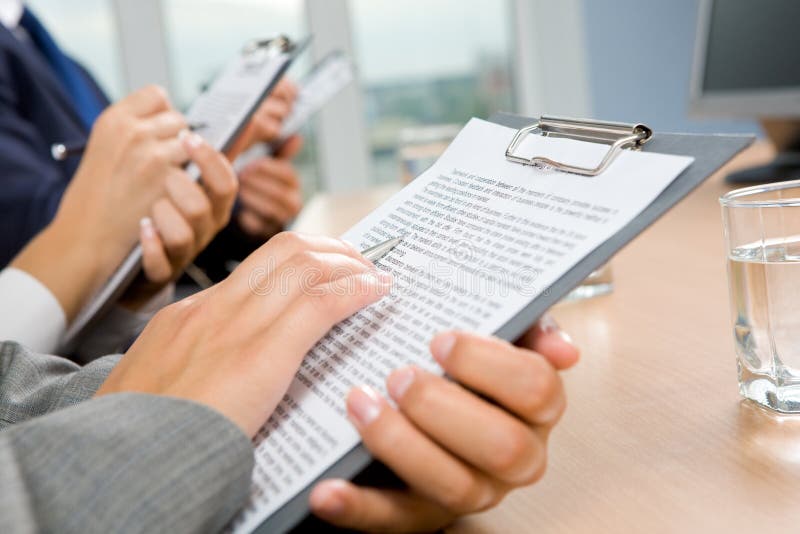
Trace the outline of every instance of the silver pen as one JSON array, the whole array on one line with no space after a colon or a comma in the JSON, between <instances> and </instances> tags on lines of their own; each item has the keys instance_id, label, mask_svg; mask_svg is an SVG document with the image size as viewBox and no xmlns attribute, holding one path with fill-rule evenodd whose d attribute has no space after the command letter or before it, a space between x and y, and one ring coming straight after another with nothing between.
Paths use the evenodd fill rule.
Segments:
<instances>
[{"instance_id":1,"label":"silver pen","mask_svg":"<svg viewBox=\"0 0 800 534\"><path fill-rule=\"evenodd\" d=\"M361 254L369 261L374 263L381 259L399 244L404 239L404 235L395 237L361 251Z\"/></svg>"}]
</instances>

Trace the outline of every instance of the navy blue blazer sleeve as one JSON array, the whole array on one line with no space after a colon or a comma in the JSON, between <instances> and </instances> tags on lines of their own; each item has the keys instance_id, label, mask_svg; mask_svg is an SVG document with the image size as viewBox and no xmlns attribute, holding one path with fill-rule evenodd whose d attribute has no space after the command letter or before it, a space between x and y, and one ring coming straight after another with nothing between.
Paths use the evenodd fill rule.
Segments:
<instances>
[{"instance_id":1,"label":"navy blue blazer sleeve","mask_svg":"<svg viewBox=\"0 0 800 534\"><path fill-rule=\"evenodd\" d=\"M49 148L35 126L19 113L17 96L7 82L8 78L1 73L4 66L0 66L0 185L2 189L0 196L0 267L5 266L22 247L52 219L58 207L62 195L68 183L64 173L48 155Z\"/></svg>"},{"instance_id":2,"label":"navy blue blazer sleeve","mask_svg":"<svg viewBox=\"0 0 800 534\"><path fill-rule=\"evenodd\" d=\"M0 27L0 268L4 267L26 243L51 221L56 212L62 196L79 163L78 157L56 163L49 154L52 143L63 142L74 144L84 143L88 135L65 91L42 57L33 48L20 43L6 28ZM81 71L95 91L100 101L107 104L106 96L81 66Z\"/></svg>"}]
</instances>

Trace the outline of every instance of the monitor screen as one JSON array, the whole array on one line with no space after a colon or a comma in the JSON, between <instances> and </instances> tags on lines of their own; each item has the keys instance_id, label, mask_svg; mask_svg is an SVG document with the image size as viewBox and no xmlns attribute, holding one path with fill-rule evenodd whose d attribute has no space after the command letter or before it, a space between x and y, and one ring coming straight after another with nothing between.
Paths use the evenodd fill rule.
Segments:
<instances>
[{"instance_id":1,"label":"monitor screen","mask_svg":"<svg viewBox=\"0 0 800 534\"><path fill-rule=\"evenodd\" d=\"M800 1L790 0L717 0L712 3L707 36L704 71L702 75L702 93L792 89L800 88Z\"/></svg>"}]
</instances>

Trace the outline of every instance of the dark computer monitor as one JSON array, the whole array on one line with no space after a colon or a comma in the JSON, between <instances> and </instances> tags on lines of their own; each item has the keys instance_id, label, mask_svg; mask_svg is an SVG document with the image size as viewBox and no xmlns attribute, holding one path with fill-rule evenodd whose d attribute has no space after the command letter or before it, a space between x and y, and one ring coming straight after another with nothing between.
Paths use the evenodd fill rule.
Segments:
<instances>
[{"instance_id":1,"label":"dark computer monitor","mask_svg":"<svg viewBox=\"0 0 800 534\"><path fill-rule=\"evenodd\" d=\"M769 165L738 172L728 177L731 182L764 182L800 178L800 1L788 0L701 0L691 90L690 108L693 115L757 118L761 121L766 133L780 151L779 157Z\"/></svg>"}]
</instances>

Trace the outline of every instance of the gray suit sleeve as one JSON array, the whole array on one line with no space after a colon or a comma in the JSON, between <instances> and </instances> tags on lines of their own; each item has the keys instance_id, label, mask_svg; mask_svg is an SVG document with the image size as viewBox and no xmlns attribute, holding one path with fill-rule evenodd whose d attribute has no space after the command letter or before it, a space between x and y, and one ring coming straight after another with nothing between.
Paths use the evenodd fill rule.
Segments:
<instances>
[{"instance_id":1,"label":"gray suit sleeve","mask_svg":"<svg viewBox=\"0 0 800 534\"><path fill-rule=\"evenodd\" d=\"M121 356L117 355L103 357L83 367L63 358L35 353L14 342L2 342L0 346L0 430L7 426L17 424L62 408L70 406L91 398L110 372Z\"/></svg>"},{"instance_id":2,"label":"gray suit sleeve","mask_svg":"<svg viewBox=\"0 0 800 534\"><path fill-rule=\"evenodd\" d=\"M210 409L188 401L151 395L126 393L105 396L0 430L0 532L208 532L221 530L245 502L249 488L254 452L249 440L232 422Z\"/></svg>"}]
</instances>

